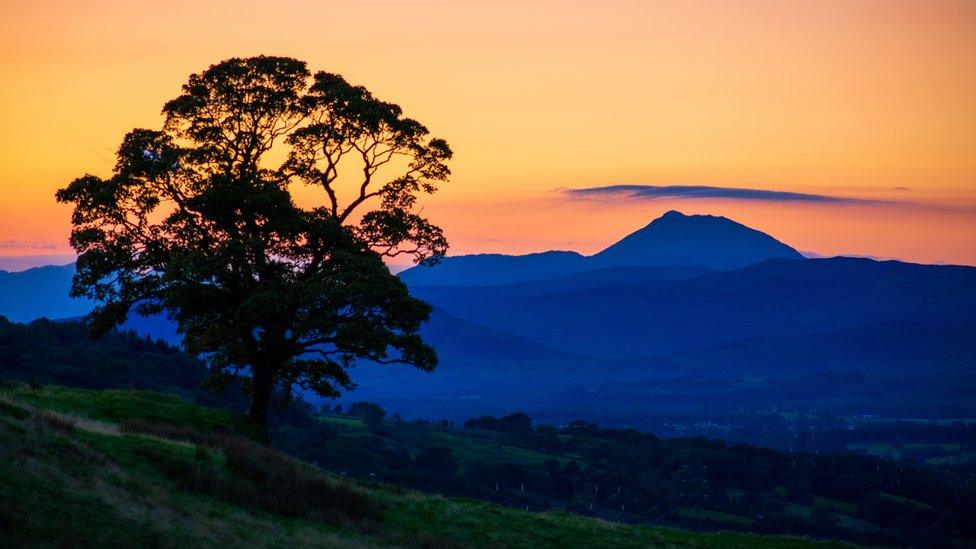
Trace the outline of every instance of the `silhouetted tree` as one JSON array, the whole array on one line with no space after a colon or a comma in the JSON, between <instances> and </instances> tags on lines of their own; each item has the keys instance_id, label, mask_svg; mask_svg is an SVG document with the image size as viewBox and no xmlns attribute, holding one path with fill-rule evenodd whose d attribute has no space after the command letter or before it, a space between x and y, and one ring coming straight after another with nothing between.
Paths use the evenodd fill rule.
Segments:
<instances>
[{"instance_id":1,"label":"silhouetted tree","mask_svg":"<svg viewBox=\"0 0 976 549\"><path fill-rule=\"evenodd\" d=\"M524 436L529 434L532 430L532 419L524 413L518 412L499 418L497 424L497 430L509 432Z\"/></svg>"},{"instance_id":2,"label":"silhouetted tree","mask_svg":"<svg viewBox=\"0 0 976 549\"><path fill-rule=\"evenodd\" d=\"M386 411L382 407L375 403L364 401L359 401L350 405L347 412L350 415L362 418L365 424L375 427L381 426L386 415Z\"/></svg>"},{"instance_id":3,"label":"silhouetted tree","mask_svg":"<svg viewBox=\"0 0 976 549\"><path fill-rule=\"evenodd\" d=\"M98 335L123 322L132 309L143 315L166 312L177 322L186 350L207 356L213 368L211 382L220 387L240 375L251 392L250 417L264 425L272 392L277 388L287 395L295 385L329 397L352 385L346 369L355 359L408 364L428 371L436 366L436 354L416 333L431 308L410 296L406 287L386 267L381 258L405 255L420 263L434 263L448 248L440 229L415 212L418 195L434 193L436 183L448 180L451 151L444 140L430 139L424 125L403 116L399 106L379 100L363 87L351 85L338 75L320 72L312 76L303 61L265 56L224 61L190 77L181 95L165 104L162 130L136 129L127 134L119 149L113 175L106 179L87 174L57 192L58 201L74 204L71 244L80 253L71 294L101 301L90 318L92 335ZM322 199L307 206L298 204L291 190L299 186L319 189Z\"/></svg>"}]
</instances>

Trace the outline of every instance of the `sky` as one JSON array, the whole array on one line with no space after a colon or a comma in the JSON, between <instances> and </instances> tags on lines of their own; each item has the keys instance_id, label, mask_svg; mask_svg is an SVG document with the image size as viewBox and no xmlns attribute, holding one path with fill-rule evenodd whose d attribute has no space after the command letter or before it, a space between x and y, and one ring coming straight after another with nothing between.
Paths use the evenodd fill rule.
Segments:
<instances>
[{"instance_id":1,"label":"sky","mask_svg":"<svg viewBox=\"0 0 976 549\"><path fill-rule=\"evenodd\" d=\"M454 254L489 252L522 253L558 248L593 253L669 210L725 215L815 255L843 254L976 265L976 3L971 0L907 0L578 1L406 2L256 1L114 1L2 0L0 10L0 268L70 260L70 207L54 203L53 192L84 172L108 176L122 135L134 127L159 127L162 103L176 96L187 76L229 56L288 55L307 61L311 69L336 72L395 103L450 143L455 152L452 181L423 205L424 213L446 230Z\"/></svg>"}]
</instances>

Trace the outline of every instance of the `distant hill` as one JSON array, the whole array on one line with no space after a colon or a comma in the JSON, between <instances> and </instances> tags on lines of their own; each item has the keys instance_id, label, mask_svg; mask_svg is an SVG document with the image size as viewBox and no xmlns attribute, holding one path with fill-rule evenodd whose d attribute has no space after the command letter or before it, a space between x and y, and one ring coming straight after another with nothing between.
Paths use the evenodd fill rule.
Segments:
<instances>
[{"instance_id":1,"label":"distant hill","mask_svg":"<svg viewBox=\"0 0 976 549\"><path fill-rule=\"evenodd\" d=\"M17 272L33 268L51 265L64 265L75 262L75 254L56 254L54 255L35 255L13 256L0 256L0 271L4 271Z\"/></svg>"},{"instance_id":2,"label":"distant hill","mask_svg":"<svg viewBox=\"0 0 976 549\"><path fill-rule=\"evenodd\" d=\"M559 358L561 355L555 351L512 334L483 327L460 319L439 308L434 308L430 320L422 326L421 332L426 342L438 350L440 355L462 358L471 358L533 361Z\"/></svg>"},{"instance_id":3,"label":"distant hill","mask_svg":"<svg viewBox=\"0 0 976 549\"><path fill-rule=\"evenodd\" d=\"M51 318L65 318L81 316L87 314L93 306L91 301L84 299L74 299L69 296L71 281L75 269L73 263L68 265L39 267L17 272L0 271L0 315L5 316L12 321L20 322L29 321L44 316Z\"/></svg>"},{"instance_id":4,"label":"distant hill","mask_svg":"<svg viewBox=\"0 0 976 549\"><path fill-rule=\"evenodd\" d=\"M427 343L435 347L440 354L466 359L475 358L493 360L527 360L554 359L562 355L541 345L527 341L514 335L477 325L458 318L441 309L435 307L428 322L421 327L421 332ZM133 313L120 328L161 339L173 345L179 345L183 338L177 331L176 323L162 314L143 317Z\"/></svg>"},{"instance_id":5,"label":"distant hill","mask_svg":"<svg viewBox=\"0 0 976 549\"><path fill-rule=\"evenodd\" d=\"M444 257L436 267L413 267L399 274L402 280L412 285L484 285L507 284L544 279L588 269L584 256L575 252L567 251L550 251L524 255L483 254L449 257Z\"/></svg>"},{"instance_id":6,"label":"distant hill","mask_svg":"<svg viewBox=\"0 0 976 549\"><path fill-rule=\"evenodd\" d=\"M711 269L691 266L619 266L589 270L540 281L529 282L518 285L518 291L525 291L531 289L536 292L557 293L579 291L606 286L646 283L667 280L676 280L693 278L715 272Z\"/></svg>"},{"instance_id":7,"label":"distant hill","mask_svg":"<svg viewBox=\"0 0 976 549\"><path fill-rule=\"evenodd\" d=\"M507 293L504 288L414 287L414 294L467 321L516 334L529 340L567 352L593 356L625 356L670 354L752 337L793 336L887 322L925 322L976 328L976 267L936 266L846 258L802 260L775 259L741 269L715 273L688 279L599 287L568 294L556 291L549 295L522 296L515 286Z\"/></svg>"},{"instance_id":8,"label":"distant hill","mask_svg":"<svg viewBox=\"0 0 976 549\"><path fill-rule=\"evenodd\" d=\"M535 297L549 295L577 293L606 287L641 284L654 282L695 278L716 272L707 268L678 266L670 267L623 266L594 269L545 279L500 285L467 286L471 291L483 296L496 296L503 299ZM430 296L442 290L451 295L459 290L457 286L446 284L442 286L428 286L418 287L417 291Z\"/></svg>"},{"instance_id":9,"label":"distant hill","mask_svg":"<svg viewBox=\"0 0 976 549\"><path fill-rule=\"evenodd\" d=\"M436 376L367 367L358 372L356 398L373 399L419 417L463 417L479 411L520 409L558 423L584 415L610 423L651 427L645 418L654 411L720 407L804 405L849 413L883 413L895 417L970 417L975 413L976 365L976 267L936 266L847 258L803 260L775 259L740 269L653 281L654 267L589 271L544 281L489 287L416 286L412 293L466 322L509 334L560 353L557 359L461 359L446 351ZM844 371L848 376L844 383L831 382L831 375ZM617 280L623 283L591 286L593 280ZM458 336L453 345L465 345Z\"/></svg>"},{"instance_id":10,"label":"distant hill","mask_svg":"<svg viewBox=\"0 0 976 549\"><path fill-rule=\"evenodd\" d=\"M412 286L430 285L481 286L500 285L541 280L609 267L679 267L692 270L726 270L747 266L773 258L803 259L802 254L770 236L723 217L706 215L685 215L676 211L669 211L661 217L593 256L583 256L574 252L554 251L516 256L497 254L487 254L446 257L435 267L414 267L400 274L401 278ZM670 278L683 278L693 272L689 272Z\"/></svg>"}]
</instances>

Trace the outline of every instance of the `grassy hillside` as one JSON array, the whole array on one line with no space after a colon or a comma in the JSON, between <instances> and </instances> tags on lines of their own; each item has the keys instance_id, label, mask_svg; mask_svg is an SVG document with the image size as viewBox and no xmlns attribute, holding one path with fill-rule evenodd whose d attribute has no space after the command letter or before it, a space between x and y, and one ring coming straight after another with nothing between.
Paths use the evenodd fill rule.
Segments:
<instances>
[{"instance_id":1,"label":"grassy hillside","mask_svg":"<svg viewBox=\"0 0 976 549\"><path fill-rule=\"evenodd\" d=\"M194 406L170 396L134 391L91 391L51 387L37 390L11 385L0 389L0 545L97 546L213 546L219 544L266 546L603 546L622 547L673 546L715 547L812 546L829 546L804 540L737 534L703 534L613 523L557 513L527 513L483 502L423 495L414 492L338 478L254 443L254 431L243 419L227 412Z\"/></svg>"}]
</instances>

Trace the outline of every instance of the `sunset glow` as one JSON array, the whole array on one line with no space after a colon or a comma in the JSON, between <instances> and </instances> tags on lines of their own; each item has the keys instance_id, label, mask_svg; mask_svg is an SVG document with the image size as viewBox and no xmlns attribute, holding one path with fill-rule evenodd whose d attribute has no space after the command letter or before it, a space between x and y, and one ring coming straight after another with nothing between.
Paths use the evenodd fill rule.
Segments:
<instances>
[{"instance_id":1,"label":"sunset glow","mask_svg":"<svg viewBox=\"0 0 976 549\"><path fill-rule=\"evenodd\" d=\"M229 56L288 55L308 62L310 69L336 72L401 106L454 148L453 178L425 207L425 213L448 232L453 254L571 249L592 253L668 210L724 215L770 234L800 250L822 255L847 254L976 265L976 2L879 0L841 2L754 0L743 2L552 1L538 2L354 2L284 1L271 4L227 0L220 2L4 2L0 8L0 116L6 127L0 134L0 256L68 254L69 207L54 203L54 191L85 172L108 176L120 138L133 127L159 127L163 102L177 95L187 76ZM576 195L566 190L621 185L690 185L806 193L839 200L807 201L779 197Z\"/></svg>"}]
</instances>

